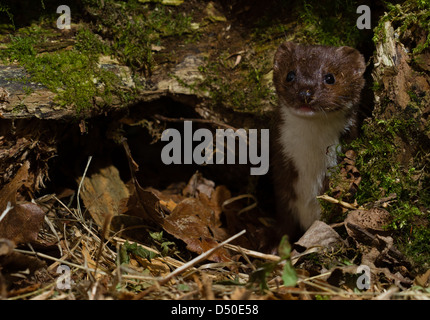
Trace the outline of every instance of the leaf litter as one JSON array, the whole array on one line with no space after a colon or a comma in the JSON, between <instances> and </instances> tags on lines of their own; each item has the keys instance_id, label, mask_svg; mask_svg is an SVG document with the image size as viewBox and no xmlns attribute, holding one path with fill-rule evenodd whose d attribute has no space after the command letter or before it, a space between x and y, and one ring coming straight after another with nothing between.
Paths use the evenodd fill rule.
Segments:
<instances>
[{"instance_id":1,"label":"leaf litter","mask_svg":"<svg viewBox=\"0 0 430 320\"><path fill-rule=\"evenodd\" d=\"M329 200L349 211L344 222L330 225L317 220L298 242L291 244L283 237L275 255L262 250L268 222L260 216L255 198L250 195L233 196L227 187L216 184L197 172L182 186L175 185L163 190L141 187L136 177L137 167L125 140L124 143L132 177L129 183L123 183L115 166L108 166L80 179L78 193L86 209L65 204L77 195L70 189L58 195L48 195L30 202L24 200L24 191L31 185L28 173L29 163L25 163L10 182L0 190L0 281L1 298L16 299L258 299L268 300L347 299L429 299L429 272L413 276L410 271L410 264L395 247L389 233L384 227L389 221L388 211L378 208L366 209L334 199ZM73 286L66 290L61 290L58 285L60 275L57 271L59 266L68 266ZM351 184L356 184L358 175L355 171ZM357 289L360 283L370 285L364 289Z\"/></svg>"}]
</instances>

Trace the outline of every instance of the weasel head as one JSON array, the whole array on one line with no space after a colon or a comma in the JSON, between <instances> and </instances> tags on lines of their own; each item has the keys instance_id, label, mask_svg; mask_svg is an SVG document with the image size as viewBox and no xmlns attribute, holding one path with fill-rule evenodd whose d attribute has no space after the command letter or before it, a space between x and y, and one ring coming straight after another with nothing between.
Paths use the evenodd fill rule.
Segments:
<instances>
[{"instance_id":1,"label":"weasel head","mask_svg":"<svg viewBox=\"0 0 430 320\"><path fill-rule=\"evenodd\" d=\"M273 79L279 100L280 108L290 108L290 111L299 116L306 117L315 117L335 112L347 113L357 105L360 99L361 90L364 86L363 74L365 70L364 58L357 50L350 47L331 47L317 45L313 46L301 45L290 42L286 42L279 47L275 55Z\"/></svg>"}]
</instances>

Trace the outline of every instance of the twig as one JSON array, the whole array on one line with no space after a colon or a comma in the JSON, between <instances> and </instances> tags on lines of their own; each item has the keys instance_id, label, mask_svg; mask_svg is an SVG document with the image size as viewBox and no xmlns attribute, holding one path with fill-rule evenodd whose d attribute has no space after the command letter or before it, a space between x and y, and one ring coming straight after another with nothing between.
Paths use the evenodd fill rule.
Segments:
<instances>
[{"instance_id":1,"label":"twig","mask_svg":"<svg viewBox=\"0 0 430 320\"><path fill-rule=\"evenodd\" d=\"M86 167L84 171L84 173L80 182L79 185L77 193L77 207L78 213L80 217L82 222L84 221L82 213L80 206L80 202L79 197L80 199L80 191L88 169L92 159L92 156L89 156L88 159Z\"/></svg>"},{"instance_id":2,"label":"twig","mask_svg":"<svg viewBox=\"0 0 430 320\"><path fill-rule=\"evenodd\" d=\"M217 250L224 246L228 243L234 240L245 233L246 233L246 230L242 230L242 231L231 237L226 240L215 247L203 253L197 257L190 261L184 264L182 267L178 268L160 281L159 281L161 286L162 285L166 283L176 276L180 274L189 268L206 259L210 256Z\"/></svg>"},{"instance_id":3,"label":"twig","mask_svg":"<svg viewBox=\"0 0 430 320\"><path fill-rule=\"evenodd\" d=\"M10 202L8 202L6 207L5 209L0 216L0 221L6 216L9 211L13 209L13 207L12 207Z\"/></svg>"},{"instance_id":4,"label":"twig","mask_svg":"<svg viewBox=\"0 0 430 320\"><path fill-rule=\"evenodd\" d=\"M57 198L55 197L56 200L70 213L75 217L77 221L81 223L81 224L88 233L98 242L102 240L91 230L91 228L86 225L83 220L81 221L79 221L71 210L62 202Z\"/></svg>"},{"instance_id":5,"label":"twig","mask_svg":"<svg viewBox=\"0 0 430 320\"><path fill-rule=\"evenodd\" d=\"M373 298L373 300L390 300L397 292L398 294L399 288L397 287L392 287L385 292L384 292Z\"/></svg>"},{"instance_id":6,"label":"twig","mask_svg":"<svg viewBox=\"0 0 430 320\"><path fill-rule=\"evenodd\" d=\"M96 271L95 270L95 269L87 267L70 262L60 259L44 254L39 252L23 250L14 248L13 251L25 254L35 255L35 256L59 262L62 264L68 265L76 268L92 272ZM105 271L98 271L98 272L104 275L106 275Z\"/></svg>"},{"instance_id":7,"label":"twig","mask_svg":"<svg viewBox=\"0 0 430 320\"><path fill-rule=\"evenodd\" d=\"M6 298L9 300L16 300L26 298L34 295L38 295L38 294L51 288L55 286L57 284L54 282L49 284L48 284L45 286L34 291L29 292L19 295Z\"/></svg>"},{"instance_id":8,"label":"twig","mask_svg":"<svg viewBox=\"0 0 430 320\"><path fill-rule=\"evenodd\" d=\"M249 211L255 208L258 204L257 200L254 195L248 194L243 194L229 199L223 202L221 207L222 207L223 210L225 210L225 207L234 202L241 199L246 198L250 198L254 200L254 203L244 208L237 212L237 215L239 215L247 211Z\"/></svg>"},{"instance_id":9,"label":"twig","mask_svg":"<svg viewBox=\"0 0 430 320\"><path fill-rule=\"evenodd\" d=\"M256 258L272 261L279 261L281 258L279 256L270 254L266 254L259 252L243 248L235 245L227 244L225 246L226 248L240 253L242 252L251 257Z\"/></svg>"},{"instance_id":10,"label":"twig","mask_svg":"<svg viewBox=\"0 0 430 320\"><path fill-rule=\"evenodd\" d=\"M44 218L45 221L48 225L51 231L56 238L57 240L57 245L61 256L63 255L62 246L61 248L60 241L61 241L59 236L54 226L50 220L49 219L47 215L45 215Z\"/></svg>"},{"instance_id":11,"label":"twig","mask_svg":"<svg viewBox=\"0 0 430 320\"><path fill-rule=\"evenodd\" d=\"M210 256L217 250L244 234L247 230L242 230L242 231L231 237L226 240L215 247L205 252L188 262L183 265L172 272L167 276L163 278L158 280L155 284L146 290L142 292L135 297L135 300L139 300L151 292L170 281L173 278L179 275L188 269L192 267L198 263L206 259Z\"/></svg>"},{"instance_id":12,"label":"twig","mask_svg":"<svg viewBox=\"0 0 430 320\"><path fill-rule=\"evenodd\" d=\"M325 194L323 195L317 196L318 199L321 199L331 203L338 204L344 207L345 208L354 210L357 209L357 206L354 205L340 200L336 199Z\"/></svg>"},{"instance_id":13,"label":"twig","mask_svg":"<svg viewBox=\"0 0 430 320\"><path fill-rule=\"evenodd\" d=\"M113 217L113 213L109 212L105 214L105 217L102 230L102 235L99 243L99 247L96 256L96 262L94 276L96 279L97 268L98 270L99 262L103 251L104 245L104 241L103 243L102 239L107 239L107 235L109 231L111 221Z\"/></svg>"}]
</instances>

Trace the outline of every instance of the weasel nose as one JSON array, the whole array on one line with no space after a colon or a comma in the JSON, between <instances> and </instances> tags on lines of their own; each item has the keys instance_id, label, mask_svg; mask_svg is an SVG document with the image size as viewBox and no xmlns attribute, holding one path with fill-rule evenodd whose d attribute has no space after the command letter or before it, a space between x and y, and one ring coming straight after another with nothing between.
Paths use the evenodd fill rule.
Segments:
<instances>
[{"instance_id":1,"label":"weasel nose","mask_svg":"<svg viewBox=\"0 0 430 320\"><path fill-rule=\"evenodd\" d=\"M300 90L298 94L299 94L300 99L306 103L309 103L312 99L313 93L308 89L302 89L304 90Z\"/></svg>"}]
</instances>

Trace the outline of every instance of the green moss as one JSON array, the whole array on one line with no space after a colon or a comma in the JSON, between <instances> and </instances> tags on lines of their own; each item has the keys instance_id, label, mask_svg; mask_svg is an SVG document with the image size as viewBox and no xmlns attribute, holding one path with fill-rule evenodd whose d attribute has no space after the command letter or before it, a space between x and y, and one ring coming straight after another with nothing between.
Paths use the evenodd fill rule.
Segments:
<instances>
[{"instance_id":1,"label":"green moss","mask_svg":"<svg viewBox=\"0 0 430 320\"><path fill-rule=\"evenodd\" d=\"M105 100L109 100L109 90L99 89L99 85L105 86L110 84L108 72L101 70L96 70L95 61L89 56L84 55L77 51L72 51L67 51L41 56L34 60L34 63L26 65L27 69L34 75L34 80L42 83L55 92L59 94L60 103L64 105L75 105L78 112L84 109L90 109L93 105L92 98L98 96L104 96Z\"/></svg>"},{"instance_id":2,"label":"green moss","mask_svg":"<svg viewBox=\"0 0 430 320\"><path fill-rule=\"evenodd\" d=\"M119 7L113 0L106 0L103 6L93 1L89 4L88 10L95 18L95 30L100 33L104 33L111 41L111 52L117 56L122 62L130 67L135 71L149 75L154 65L154 61L152 49L152 45L162 45L164 40L170 37L184 37L185 41L187 37L194 38L199 31L192 28L192 15L179 12L174 8L167 8L160 4L153 5L147 4L143 4L135 0L124 2Z\"/></svg>"},{"instance_id":3,"label":"green moss","mask_svg":"<svg viewBox=\"0 0 430 320\"><path fill-rule=\"evenodd\" d=\"M150 74L154 64L152 45L161 45L166 38L186 35L194 36L196 32L191 27L192 17L166 8L160 4L154 5L143 5L137 1L119 2L111 0L101 1L83 1L89 13L94 15L93 25L83 26L78 29L76 36L76 42L72 48L63 49L57 48L50 52L38 53L53 44L51 40L60 38L61 44L61 32L48 26L52 21L44 23L43 19L36 24L18 30L9 37L9 42L6 49L0 52L0 57L5 61L16 62L25 67L32 77L32 81L40 82L57 94L57 102L63 106L75 106L77 112L91 108L95 105L96 96L98 107L111 104L114 98L125 103L134 98L134 92L125 92L119 88L120 80L114 73L99 67L98 60L100 55L114 55L123 63L129 66L136 73Z\"/></svg>"},{"instance_id":4,"label":"green moss","mask_svg":"<svg viewBox=\"0 0 430 320\"><path fill-rule=\"evenodd\" d=\"M236 69L232 69L225 59L221 62L217 61L209 62L203 67L199 69L204 75L204 80L195 85L194 89L208 92L214 105L221 105L239 112L248 112L261 113L264 105L263 100L275 99L273 90L262 80L269 70L269 62L254 57L250 59L261 62L258 66L247 61L242 61Z\"/></svg>"},{"instance_id":5,"label":"green moss","mask_svg":"<svg viewBox=\"0 0 430 320\"><path fill-rule=\"evenodd\" d=\"M422 270L427 270L430 264L430 259L429 255L430 249L430 230L427 225L423 226L415 226L410 229L408 233L404 234L403 238L404 238L403 244L401 248L408 256L413 256L415 263L421 266Z\"/></svg>"},{"instance_id":6,"label":"green moss","mask_svg":"<svg viewBox=\"0 0 430 320\"><path fill-rule=\"evenodd\" d=\"M9 59L11 62L16 61L20 62L25 63L34 59L36 55L36 50L34 49L34 45L37 41L35 39L28 37L10 36L11 42L7 49L3 50L0 54L3 59Z\"/></svg>"},{"instance_id":7,"label":"green moss","mask_svg":"<svg viewBox=\"0 0 430 320\"><path fill-rule=\"evenodd\" d=\"M393 142L397 134L397 128L403 125L399 122L394 120L390 121L380 120L364 126L363 138L357 140L352 143L350 147L355 150L360 150L358 156L357 165L360 169L364 185L360 186L359 192L357 198L360 203L374 201L391 193L395 193L401 196L407 184L407 176L401 171L406 168L402 168L396 159L398 150Z\"/></svg>"},{"instance_id":8,"label":"green moss","mask_svg":"<svg viewBox=\"0 0 430 320\"><path fill-rule=\"evenodd\" d=\"M430 46L430 26L429 22L430 16L430 2L426 0L408 0L401 4L397 4L395 5L388 2L385 3L387 7L388 11L380 20L377 27L375 27L373 41L376 43L382 40L383 42L385 36L384 25L386 21L390 21L396 31L399 35L399 38L403 38L406 30L415 30L414 32L415 36L420 34L417 29L424 31L427 35L425 41L417 44L414 48L411 48L413 54L418 54ZM410 35L406 35L407 38L410 38Z\"/></svg>"},{"instance_id":9,"label":"green moss","mask_svg":"<svg viewBox=\"0 0 430 320\"><path fill-rule=\"evenodd\" d=\"M1 52L1 58L10 62L15 61L24 66L31 76L31 81L40 82L53 92L57 93L57 101L61 106L74 105L78 112L90 108L94 105L93 100L96 97L101 97L106 105L111 101L115 86L119 83L119 79L112 73L102 69L97 66L98 54L103 51L94 38L89 37L88 31L84 30L79 31L77 37L77 46L71 50L66 50L40 54L37 53L36 46L43 47L47 42L46 29L40 28L41 32L35 32L33 27L20 30L19 36L10 36L10 42L7 49ZM29 28L34 32L28 33Z\"/></svg>"},{"instance_id":10,"label":"green moss","mask_svg":"<svg viewBox=\"0 0 430 320\"><path fill-rule=\"evenodd\" d=\"M345 1L335 0L337 1L321 2L309 0L293 2L280 1L275 4L276 8L268 11L268 14L261 17L255 24L253 34L253 40L257 42L264 42L287 38L304 43L339 46L343 45L356 46L367 37L366 33L356 27L357 14L356 9L361 4L353 0ZM287 12L281 16L279 12Z\"/></svg>"},{"instance_id":11,"label":"green moss","mask_svg":"<svg viewBox=\"0 0 430 320\"><path fill-rule=\"evenodd\" d=\"M385 116L384 106L396 109L390 118L383 120L372 119L364 127L363 137L356 142L355 148L360 151L357 165L363 177L358 196L359 203L364 203L375 200L391 193L397 193L396 201L392 203L388 209L394 219L389 227L395 232L397 244L422 270L428 268L430 263L430 234L429 230L430 220L430 171L428 167L429 156L428 151L429 136L425 126L429 126L423 111L427 105L425 93L417 91L413 85L407 92L411 101L404 109L396 108L394 103L386 98L382 97L378 113ZM375 29L375 35L373 39L376 43L384 40L385 32L384 27L385 21L390 21L396 33L398 41L404 42L410 51L412 66L419 65L419 53L429 47L430 40L429 35L430 2L417 0L407 0L401 4L395 4L386 3L388 11ZM379 86L374 86L375 92L379 90Z\"/></svg>"},{"instance_id":12,"label":"green moss","mask_svg":"<svg viewBox=\"0 0 430 320\"><path fill-rule=\"evenodd\" d=\"M304 1L299 16L300 18L299 23L304 27L299 34L306 42L337 46L345 45L356 46L362 39L363 32L356 27L357 14L356 10L359 4L355 1L341 1L337 0L328 2Z\"/></svg>"},{"instance_id":13,"label":"green moss","mask_svg":"<svg viewBox=\"0 0 430 320\"><path fill-rule=\"evenodd\" d=\"M419 124L417 120L419 116L414 117L406 110L387 120L369 120L363 127L363 133L361 138L354 141L347 147L358 151L358 155L356 165L362 177L356 199L360 205L378 200L393 193L397 195L396 200L388 209L394 219L388 227L394 231L400 247L419 263L425 258L430 262L430 250L423 251L424 247L420 245L426 239L427 243L425 248L429 248L430 239L427 229L430 222L429 210L430 206L430 199L429 188L430 174L426 168L427 164L425 153L416 152L407 163L402 163L400 157L403 152L399 152L399 146L406 143L419 150L418 132Z\"/></svg>"},{"instance_id":14,"label":"green moss","mask_svg":"<svg viewBox=\"0 0 430 320\"><path fill-rule=\"evenodd\" d=\"M113 54L109 45L106 44L100 37L95 34L88 28L84 27L77 32L76 37L76 43L74 49L78 51L83 54L92 56L100 54L107 55Z\"/></svg>"}]
</instances>

